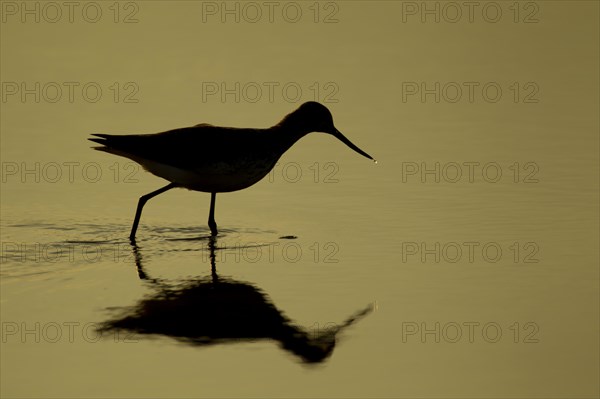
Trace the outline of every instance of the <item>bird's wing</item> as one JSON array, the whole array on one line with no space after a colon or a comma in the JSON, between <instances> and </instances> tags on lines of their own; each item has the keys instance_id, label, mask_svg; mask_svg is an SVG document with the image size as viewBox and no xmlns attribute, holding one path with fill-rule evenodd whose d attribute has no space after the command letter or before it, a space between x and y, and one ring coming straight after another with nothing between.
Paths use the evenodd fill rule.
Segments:
<instances>
[{"instance_id":1,"label":"bird's wing","mask_svg":"<svg viewBox=\"0 0 600 399\"><path fill-rule=\"evenodd\" d=\"M206 124L202 124L191 127L182 128L154 134L125 135L93 134L94 138L88 139L104 146L93 148L133 159L144 159L166 164L177 167L194 169L206 164L217 162L225 162L229 159L233 159L256 147L255 142L260 135L260 129L246 129L218 127Z\"/></svg>"}]
</instances>

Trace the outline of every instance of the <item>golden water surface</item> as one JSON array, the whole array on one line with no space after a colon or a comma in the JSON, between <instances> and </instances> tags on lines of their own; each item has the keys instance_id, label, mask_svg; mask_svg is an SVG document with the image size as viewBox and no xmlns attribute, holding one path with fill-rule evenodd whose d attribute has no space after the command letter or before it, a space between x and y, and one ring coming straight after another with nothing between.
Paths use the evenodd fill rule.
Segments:
<instances>
[{"instance_id":1,"label":"golden water surface","mask_svg":"<svg viewBox=\"0 0 600 399\"><path fill-rule=\"evenodd\" d=\"M156 1L55 2L1 1L1 309L0 394L8 397L599 397L598 203L599 199L599 7L596 1L403 2L399 1L269 2ZM203 122L236 127L269 127L307 100L319 101L331 110L338 130L379 161L375 165L327 134L309 134L288 151L265 179L247 190L217 195L216 218L221 233L212 241L206 224L210 195L179 189L163 194L146 204L135 247L127 239L138 197L167 184L126 159L91 150L90 133L152 133Z\"/></svg>"}]
</instances>

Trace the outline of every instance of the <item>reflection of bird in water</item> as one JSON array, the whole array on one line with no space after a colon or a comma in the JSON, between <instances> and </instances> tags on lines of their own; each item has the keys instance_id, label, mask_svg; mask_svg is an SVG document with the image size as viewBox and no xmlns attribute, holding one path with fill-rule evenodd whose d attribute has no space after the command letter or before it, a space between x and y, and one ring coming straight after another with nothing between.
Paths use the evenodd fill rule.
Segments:
<instances>
[{"instance_id":1,"label":"reflection of bird in water","mask_svg":"<svg viewBox=\"0 0 600 399\"><path fill-rule=\"evenodd\" d=\"M236 191L252 186L269 173L279 159L294 143L307 134L313 132L321 132L333 135L352 149L370 159L374 159L355 145L336 129L330 111L324 106L316 102L306 102L272 128L262 129L221 127L204 124L153 134L123 135L96 134L90 140L103 145L95 149L126 157L137 162L150 172L171 182L167 186L140 197L129 239L134 240L143 207L148 200L173 188L180 187L192 190L211 193L211 201L208 224L213 235L217 235L217 227L214 216L216 193Z\"/></svg>"},{"instance_id":2,"label":"reflection of bird in water","mask_svg":"<svg viewBox=\"0 0 600 399\"><path fill-rule=\"evenodd\" d=\"M322 362L332 354L338 334L372 310L372 305L356 313L340 325L329 324L323 330L311 331L296 325L279 310L262 291L252 284L218 276L215 269L214 240L210 240L212 276L189 281L178 287L167 287L159 280L149 278L141 265L141 256L136 248L136 261L140 278L150 281L161 288L158 292L140 302L121 317L103 323L101 331L122 330L140 334L154 334L167 336L194 345L209 345L221 343L240 342L268 339L277 341L285 350L294 354L307 363Z\"/></svg>"}]
</instances>

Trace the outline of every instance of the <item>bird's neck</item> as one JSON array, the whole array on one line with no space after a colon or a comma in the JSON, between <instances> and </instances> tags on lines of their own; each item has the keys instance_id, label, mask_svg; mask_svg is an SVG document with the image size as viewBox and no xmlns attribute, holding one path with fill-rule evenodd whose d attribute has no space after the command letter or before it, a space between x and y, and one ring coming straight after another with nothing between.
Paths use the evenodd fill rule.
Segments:
<instances>
[{"instance_id":1,"label":"bird's neck","mask_svg":"<svg viewBox=\"0 0 600 399\"><path fill-rule=\"evenodd\" d=\"M309 133L308 131L284 123L280 123L268 129L274 134L274 139L280 142L285 149L286 150L294 144L303 137Z\"/></svg>"}]
</instances>

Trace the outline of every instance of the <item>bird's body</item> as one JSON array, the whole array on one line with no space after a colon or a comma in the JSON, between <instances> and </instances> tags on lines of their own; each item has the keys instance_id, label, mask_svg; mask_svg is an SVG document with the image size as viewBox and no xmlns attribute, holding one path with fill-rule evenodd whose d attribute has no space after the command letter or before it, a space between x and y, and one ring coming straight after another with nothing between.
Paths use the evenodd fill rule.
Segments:
<instances>
[{"instance_id":1,"label":"bird's body","mask_svg":"<svg viewBox=\"0 0 600 399\"><path fill-rule=\"evenodd\" d=\"M214 220L214 205L216 193L236 191L246 188L258 182L272 170L278 160L294 143L307 134L314 131L330 133L362 155L372 158L353 144L334 127L331 115L327 108L317 102L308 102L287 116L274 127L262 129L222 127L204 124L153 134L119 135L95 134L90 140L103 145L94 149L129 158L138 163L150 172L171 182L168 186L140 198L138 209L130 237L133 241L143 205L151 198L172 188L181 187L192 190L211 193L211 214L209 221L212 233L216 235L216 224Z\"/></svg>"},{"instance_id":2,"label":"bird's body","mask_svg":"<svg viewBox=\"0 0 600 399\"><path fill-rule=\"evenodd\" d=\"M96 135L101 138L92 140L105 145L100 150L129 158L140 164L150 172L182 187L197 191L213 193L229 192L244 189L256 183L269 173L283 153L294 144L299 137L287 135L276 128L262 129L253 129L222 127L204 124L178 129L155 134L129 135L122 136L112 135Z\"/></svg>"}]
</instances>

